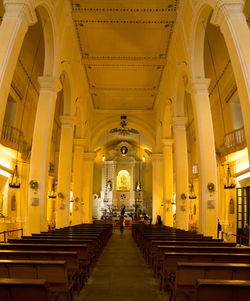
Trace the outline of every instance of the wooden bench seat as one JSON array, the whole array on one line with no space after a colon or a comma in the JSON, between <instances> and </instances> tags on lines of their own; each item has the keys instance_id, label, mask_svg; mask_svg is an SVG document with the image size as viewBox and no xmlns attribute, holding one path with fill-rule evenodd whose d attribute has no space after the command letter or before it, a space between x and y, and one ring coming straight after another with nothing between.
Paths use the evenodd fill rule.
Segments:
<instances>
[{"instance_id":1,"label":"wooden bench seat","mask_svg":"<svg viewBox=\"0 0 250 301\"><path fill-rule=\"evenodd\" d=\"M164 253L164 260L162 268L159 272L160 284L160 289L165 289L168 284L170 283L171 279L175 279L175 274L177 267L178 262L206 262L219 263L243 263L250 264L250 254L244 254L222 253L171 253Z\"/></svg>"},{"instance_id":2,"label":"wooden bench seat","mask_svg":"<svg viewBox=\"0 0 250 301\"><path fill-rule=\"evenodd\" d=\"M171 246L157 245L157 249L155 253L153 253L153 265L154 275L157 276L158 272L161 268L163 264L164 254L173 252L177 253L198 253L196 252L203 253L225 253L250 254L250 248L231 247L217 246Z\"/></svg>"},{"instance_id":3,"label":"wooden bench seat","mask_svg":"<svg viewBox=\"0 0 250 301\"><path fill-rule=\"evenodd\" d=\"M207 247L211 246L218 247L235 247L236 245L235 243L225 242L221 242L210 240L212 241L205 241L201 240L195 241L190 240L186 241L176 241L172 240L166 241L160 241L156 240L151 242L145 252L145 254L146 258L151 265L153 266L153 261L154 255L157 251L157 247L158 245L173 246L188 246L192 247L201 246Z\"/></svg>"},{"instance_id":4,"label":"wooden bench seat","mask_svg":"<svg viewBox=\"0 0 250 301\"><path fill-rule=\"evenodd\" d=\"M238 280L224 280L204 279L200 279L196 281L195 297L194 300L197 301L236 301L245 301L249 300L250 296L250 281Z\"/></svg>"},{"instance_id":5,"label":"wooden bench seat","mask_svg":"<svg viewBox=\"0 0 250 301\"><path fill-rule=\"evenodd\" d=\"M196 281L198 279L212 279L237 280L250 280L250 264L218 263L202 263L178 262L177 265L175 280L170 283L171 294L170 299L171 301L175 301L178 294L183 294L190 297L194 298Z\"/></svg>"},{"instance_id":6,"label":"wooden bench seat","mask_svg":"<svg viewBox=\"0 0 250 301\"><path fill-rule=\"evenodd\" d=\"M83 270L83 272L85 280L89 277L90 269L90 260L89 256L88 245L66 244L21 244L7 243L5 244L0 244L0 250L13 250L34 251L62 251L77 252L80 263L80 265Z\"/></svg>"},{"instance_id":7,"label":"wooden bench seat","mask_svg":"<svg viewBox=\"0 0 250 301\"><path fill-rule=\"evenodd\" d=\"M0 259L15 260L57 260L61 261L65 260L66 262L71 281L73 281L79 296L80 291L84 284L85 278L84 272L81 268L80 263L77 252L54 251L33 251L11 250L0 250Z\"/></svg>"},{"instance_id":8,"label":"wooden bench seat","mask_svg":"<svg viewBox=\"0 0 250 301\"><path fill-rule=\"evenodd\" d=\"M52 295L50 291L49 285L47 281L43 279L18 279L0 278L0 297L1 301L52 301Z\"/></svg>"},{"instance_id":9,"label":"wooden bench seat","mask_svg":"<svg viewBox=\"0 0 250 301\"><path fill-rule=\"evenodd\" d=\"M57 296L63 294L67 294L67 300L73 300L73 293L72 291L73 287L73 283L69 281L67 266L65 261L26 260L0 260L0 278L16 278L39 279L44 279L48 281L51 291Z\"/></svg>"}]
</instances>

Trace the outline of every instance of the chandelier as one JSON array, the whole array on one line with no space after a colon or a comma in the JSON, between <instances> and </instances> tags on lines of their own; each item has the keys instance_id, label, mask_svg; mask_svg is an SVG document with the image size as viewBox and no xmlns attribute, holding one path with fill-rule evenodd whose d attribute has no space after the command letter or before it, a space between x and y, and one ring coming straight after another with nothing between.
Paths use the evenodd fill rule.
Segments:
<instances>
[{"instance_id":1,"label":"chandelier","mask_svg":"<svg viewBox=\"0 0 250 301\"><path fill-rule=\"evenodd\" d=\"M140 133L136 130L132 128L127 128L127 121L126 123L127 116L123 115L121 117L120 128L115 128L111 129L109 133L113 134L114 133L118 133L118 135L127 136L131 134L131 133L134 134L138 134Z\"/></svg>"}]
</instances>

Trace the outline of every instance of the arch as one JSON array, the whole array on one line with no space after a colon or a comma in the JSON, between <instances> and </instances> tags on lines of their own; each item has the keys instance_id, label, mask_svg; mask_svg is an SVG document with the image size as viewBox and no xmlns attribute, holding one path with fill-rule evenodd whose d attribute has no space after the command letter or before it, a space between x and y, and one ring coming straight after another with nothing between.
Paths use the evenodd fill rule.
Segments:
<instances>
[{"instance_id":1,"label":"arch","mask_svg":"<svg viewBox=\"0 0 250 301\"><path fill-rule=\"evenodd\" d=\"M198 1L194 14L193 13L194 19L192 20L191 31L191 37L190 41L191 49L191 56L190 61L192 78L205 78L204 63L204 49L205 29L207 22L212 11L215 5L215 0L207 0L202 2Z\"/></svg>"},{"instance_id":2,"label":"arch","mask_svg":"<svg viewBox=\"0 0 250 301\"><path fill-rule=\"evenodd\" d=\"M56 59L55 61L56 53L56 38L57 36L56 31L57 33L56 26L56 22L55 18L56 14L55 9L50 0L34 0L33 3L34 7L39 15L43 23L44 31L45 51L44 74L46 76L54 76L56 71Z\"/></svg>"},{"instance_id":3,"label":"arch","mask_svg":"<svg viewBox=\"0 0 250 301\"><path fill-rule=\"evenodd\" d=\"M104 133L112 128L116 127L119 122L118 117L109 118L107 123L107 118L99 123L92 131L92 135L91 148L94 149L98 146L97 143L99 139ZM155 149L155 136L153 130L144 121L131 117L129 119L131 127L132 127L143 133L143 134L148 140L151 145L152 149Z\"/></svg>"}]
</instances>

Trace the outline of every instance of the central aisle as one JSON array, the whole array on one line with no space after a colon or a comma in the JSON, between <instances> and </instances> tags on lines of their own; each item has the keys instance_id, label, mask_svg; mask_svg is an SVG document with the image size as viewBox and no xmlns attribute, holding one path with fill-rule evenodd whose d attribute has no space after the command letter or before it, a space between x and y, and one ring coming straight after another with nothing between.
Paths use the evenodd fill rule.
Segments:
<instances>
[{"instance_id":1,"label":"central aisle","mask_svg":"<svg viewBox=\"0 0 250 301\"><path fill-rule=\"evenodd\" d=\"M158 284L152 276L152 272L146 263L132 237L131 230L125 230L123 234L120 234L119 229L113 229L113 233L111 238L94 269L88 282L83 289L80 297L75 296L73 300L100 301L120 301L124 300L129 301L159 301L166 300L167 292L161 293L159 290Z\"/></svg>"}]
</instances>

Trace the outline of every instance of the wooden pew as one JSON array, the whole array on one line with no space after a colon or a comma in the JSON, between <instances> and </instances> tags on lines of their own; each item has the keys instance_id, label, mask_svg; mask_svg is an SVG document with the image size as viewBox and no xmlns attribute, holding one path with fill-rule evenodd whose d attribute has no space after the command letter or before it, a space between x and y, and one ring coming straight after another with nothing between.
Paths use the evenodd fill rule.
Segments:
<instances>
[{"instance_id":1,"label":"wooden pew","mask_svg":"<svg viewBox=\"0 0 250 301\"><path fill-rule=\"evenodd\" d=\"M230 247L224 247L224 245L220 246L167 246L157 245L157 250L155 254L154 255L154 264L153 268L154 270L154 275L157 276L158 272L162 269L164 257L164 254L173 252L176 253L198 253L196 252L203 253L223 253L250 254L250 248Z\"/></svg>"},{"instance_id":2,"label":"wooden pew","mask_svg":"<svg viewBox=\"0 0 250 301\"><path fill-rule=\"evenodd\" d=\"M0 295L1 301L52 301L52 296L49 286L48 281L41 279L18 279L0 278Z\"/></svg>"},{"instance_id":3,"label":"wooden pew","mask_svg":"<svg viewBox=\"0 0 250 301\"><path fill-rule=\"evenodd\" d=\"M250 281L238 280L224 280L204 279L200 279L196 281L195 296L194 300L197 301L236 301L245 301L249 300L250 292Z\"/></svg>"},{"instance_id":4,"label":"wooden pew","mask_svg":"<svg viewBox=\"0 0 250 301\"><path fill-rule=\"evenodd\" d=\"M235 243L227 242L220 242L212 240L210 241L203 241L202 239L197 241L196 240L192 241L192 240L185 241L177 240L171 240L167 241L163 240L162 241L154 240L156 241L151 241L147 249L145 254L148 261L151 265L153 265L153 261L154 255L157 251L157 246L161 245L170 246L188 246L193 247L200 246L209 247L207 246L222 247L235 247L236 245Z\"/></svg>"},{"instance_id":5,"label":"wooden pew","mask_svg":"<svg viewBox=\"0 0 250 301\"><path fill-rule=\"evenodd\" d=\"M47 261L35 260L37 261L29 260L0 260L0 278L16 278L39 279L45 279L48 281L51 291L57 296L63 294L67 294L67 300L71 299L73 301L73 283L68 280L68 272L67 268L66 261Z\"/></svg>"},{"instance_id":6,"label":"wooden pew","mask_svg":"<svg viewBox=\"0 0 250 301\"><path fill-rule=\"evenodd\" d=\"M170 287L171 291L170 300L175 301L178 294L183 294L194 299L196 280L199 279L211 279L238 280L250 280L250 264L246 264L220 263L201 263L179 262L177 265L176 275L175 280L170 282Z\"/></svg>"},{"instance_id":7,"label":"wooden pew","mask_svg":"<svg viewBox=\"0 0 250 301\"><path fill-rule=\"evenodd\" d=\"M90 261L89 256L88 245L66 244L23 244L23 245L19 243L17 244L11 243L7 243L5 244L0 244L0 250L13 250L34 251L62 251L77 252L80 263L80 265L83 270L83 271L84 278L86 281L89 276L90 270Z\"/></svg>"},{"instance_id":8,"label":"wooden pew","mask_svg":"<svg viewBox=\"0 0 250 301\"><path fill-rule=\"evenodd\" d=\"M171 253L164 253L164 260L162 269L159 274L160 282L160 288L165 289L168 284L169 284L171 280L175 278L175 274L177 267L177 262L204 262L209 263L207 262L216 263L243 263L250 264L250 254L246 254L224 253Z\"/></svg>"},{"instance_id":9,"label":"wooden pew","mask_svg":"<svg viewBox=\"0 0 250 301\"><path fill-rule=\"evenodd\" d=\"M80 289L83 287L85 278L84 273L81 268L80 263L77 252L54 251L32 251L12 250L0 250L0 259L15 260L45 260L50 261L54 260L61 261L65 260L66 262L70 278L74 283L79 296L80 294Z\"/></svg>"}]
</instances>

